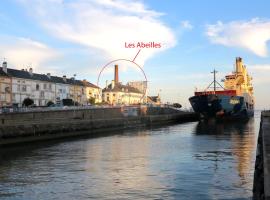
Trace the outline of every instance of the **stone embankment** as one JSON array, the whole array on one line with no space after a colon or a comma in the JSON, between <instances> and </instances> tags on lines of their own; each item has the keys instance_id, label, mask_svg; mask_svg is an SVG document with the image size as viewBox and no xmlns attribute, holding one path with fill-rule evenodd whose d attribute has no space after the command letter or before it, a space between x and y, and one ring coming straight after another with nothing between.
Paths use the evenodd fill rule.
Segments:
<instances>
[{"instance_id":1,"label":"stone embankment","mask_svg":"<svg viewBox=\"0 0 270 200\"><path fill-rule=\"evenodd\" d=\"M198 120L198 116L194 113L179 111L171 108L153 107L119 107L99 108L101 107L85 109L54 110L36 111L16 113L10 113L0 114L0 145L22 142L25 142L72 136L85 134L92 135L97 132L101 132L131 128L143 127L148 126L165 124L173 122L177 122L194 121Z\"/></svg>"},{"instance_id":2,"label":"stone embankment","mask_svg":"<svg viewBox=\"0 0 270 200\"><path fill-rule=\"evenodd\" d=\"M270 111L264 111L261 115L260 129L258 139L256 158L255 167L254 177L253 192L253 199L256 200L270 200Z\"/></svg>"}]
</instances>

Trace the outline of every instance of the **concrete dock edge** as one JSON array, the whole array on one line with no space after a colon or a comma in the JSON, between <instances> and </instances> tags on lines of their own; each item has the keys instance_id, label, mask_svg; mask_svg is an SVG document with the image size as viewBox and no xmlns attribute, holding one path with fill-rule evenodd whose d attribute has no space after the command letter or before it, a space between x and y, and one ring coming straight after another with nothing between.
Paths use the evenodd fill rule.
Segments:
<instances>
[{"instance_id":1,"label":"concrete dock edge","mask_svg":"<svg viewBox=\"0 0 270 200\"><path fill-rule=\"evenodd\" d=\"M3 121L0 125L0 146L3 145L25 142L30 142L34 141L83 135L89 135L93 136L95 133L116 130L145 127L156 125L162 125L170 123L180 123L188 121L196 121L200 118L194 113L188 112L171 111L167 109L156 109L151 108L151 112L147 113L140 113L136 116L124 116L122 113L121 108L113 108L109 109L78 110L75 112L71 110L65 111L61 111L26 113L0 115L0 121Z\"/></svg>"},{"instance_id":2,"label":"concrete dock edge","mask_svg":"<svg viewBox=\"0 0 270 200\"><path fill-rule=\"evenodd\" d=\"M270 111L263 111L261 115L260 129L258 137L257 151L256 156L255 169L254 174L253 195L253 199L256 200L270 200Z\"/></svg>"}]
</instances>

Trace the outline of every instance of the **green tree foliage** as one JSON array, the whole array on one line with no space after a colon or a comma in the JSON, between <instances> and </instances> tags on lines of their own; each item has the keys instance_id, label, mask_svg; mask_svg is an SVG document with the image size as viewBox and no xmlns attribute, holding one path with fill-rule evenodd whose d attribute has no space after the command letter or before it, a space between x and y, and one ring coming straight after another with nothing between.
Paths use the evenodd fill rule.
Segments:
<instances>
[{"instance_id":1,"label":"green tree foliage","mask_svg":"<svg viewBox=\"0 0 270 200\"><path fill-rule=\"evenodd\" d=\"M50 102L46 102L48 103L46 104L48 107L52 105L53 105L55 104L51 101L48 101Z\"/></svg>"},{"instance_id":2,"label":"green tree foliage","mask_svg":"<svg viewBox=\"0 0 270 200\"><path fill-rule=\"evenodd\" d=\"M28 107L34 104L34 101L28 97L29 98L25 98L23 101L23 106Z\"/></svg>"},{"instance_id":3,"label":"green tree foliage","mask_svg":"<svg viewBox=\"0 0 270 200\"><path fill-rule=\"evenodd\" d=\"M90 97L89 102L91 105L95 104L96 99L94 97Z\"/></svg>"}]
</instances>

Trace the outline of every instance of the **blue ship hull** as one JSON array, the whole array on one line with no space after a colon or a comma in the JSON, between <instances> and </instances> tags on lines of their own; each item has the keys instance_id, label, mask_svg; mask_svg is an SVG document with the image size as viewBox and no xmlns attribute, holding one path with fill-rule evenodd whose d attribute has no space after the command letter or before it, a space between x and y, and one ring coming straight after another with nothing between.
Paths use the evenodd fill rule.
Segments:
<instances>
[{"instance_id":1,"label":"blue ship hull","mask_svg":"<svg viewBox=\"0 0 270 200\"><path fill-rule=\"evenodd\" d=\"M201 117L207 119L212 118L229 120L248 119L254 115L254 111L252 107L246 102L243 96L234 96L215 94L208 94L206 95L201 95L190 97L189 100L193 109L196 113L199 113Z\"/></svg>"}]
</instances>

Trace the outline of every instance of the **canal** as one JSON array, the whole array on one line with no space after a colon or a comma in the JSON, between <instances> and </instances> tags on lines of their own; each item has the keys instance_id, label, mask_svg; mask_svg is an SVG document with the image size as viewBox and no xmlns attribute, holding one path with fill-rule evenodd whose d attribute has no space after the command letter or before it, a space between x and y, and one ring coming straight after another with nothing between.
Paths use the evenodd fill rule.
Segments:
<instances>
[{"instance_id":1,"label":"canal","mask_svg":"<svg viewBox=\"0 0 270 200\"><path fill-rule=\"evenodd\" d=\"M252 195L253 176L257 137L259 126L259 117L260 113L256 113L255 117L246 123L228 123L222 124L194 122L146 129L117 132L92 138L77 138L31 144L26 144L15 147L0 148L0 199L133 199L238 199L250 199Z\"/></svg>"}]
</instances>

